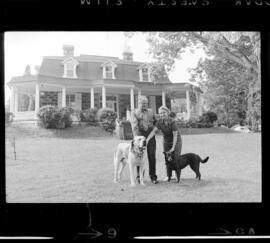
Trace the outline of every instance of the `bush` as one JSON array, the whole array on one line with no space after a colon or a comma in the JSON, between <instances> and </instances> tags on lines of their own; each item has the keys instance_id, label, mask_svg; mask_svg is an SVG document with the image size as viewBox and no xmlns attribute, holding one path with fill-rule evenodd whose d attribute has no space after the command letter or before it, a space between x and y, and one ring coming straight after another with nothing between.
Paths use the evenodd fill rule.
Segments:
<instances>
[{"instance_id":1,"label":"bush","mask_svg":"<svg viewBox=\"0 0 270 243\"><path fill-rule=\"evenodd\" d=\"M74 111L72 108L68 107L62 107L64 108L60 108L59 111L60 114L59 117L60 118L58 123L59 125L60 126L55 128L66 128L71 126L72 125L72 121L70 115L75 112Z\"/></svg>"},{"instance_id":2,"label":"bush","mask_svg":"<svg viewBox=\"0 0 270 243\"><path fill-rule=\"evenodd\" d=\"M91 108L86 110L85 110L83 114L84 116L84 121L89 123L89 124L93 125L97 124L98 121L97 114L98 109L96 108Z\"/></svg>"},{"instance_id":3,"label":"bush","mask_svg":"<svg viewBox=\"0 0 270 243\"><path fill-rule=\"evenodd\" d=\"M99 124L105 131L112 132L115 130L115 125L116 127L115 121L117 117L117 114L112 109L108 108L103 108L97 111L97 117Z\"/></svg>"},{"instance_id":4,"label":"bush","mask_svg":"<svg viewBox=\"0 0 270 243\"><path fill-rule=\"evenodd\" d=\"M70 116L74 109L65 107L60 109L50 105L45 105L47 106L44 106L39 109L38 116L41 122L41 126L45 127L46 129L51 128L58 128L56 129L70 127L72 123Z\"/></svg>"},{"instance_id":5,"label":"bush","mask_svg":"<svg viewBox=\"0 0 270 243\"><path fill-rule=\"evenodd\" d=\"M12 123L14 116L15 115L11 112L5 111L5 123L6 125L10 125Z\"/></svg>"},{"instance_id":6,"label":"bush","mask_svg":"<svg viewBox=\"0 0 270 243\"><path fill-rule=\"evenodd\" d=\"M78 122L85 122L85 117L83 111L79 110L75 110L72 114L77 118Z\"/></svg>"},{"instance_id":7,"label":"bush","mask_svg":"<svg viewBox=\"0 0 270 243\"><path fill-rule=\"evenodd\" d=\"M241 121L241 120L237 115L233 113L230 113L226 115L224 114L220 114L217 121L218 122L218 126L224 125L230 128L231 127L235 125L240 123Z\"/></svg>"},{"instance_id":8,"label":"bush","mask_svg":"<svg viewBox=\"0 0 270 243\"><path fill-rule=\"evenodd\" d=\"M200 118L191 118L187 121L180 120L178 119L177 121L178 127L183 128L210 128L214 126L214 124L208 121L203 117L198 117Z\"/></svg>"},{"instance_id":9,"label":"bush","mask_svg":"<svg viewBox=\"0 0 270 243\"><path fill-rule=\"evenodd\" d=\"M201 120L202 122L207 123L212 123L212 124L216 121L217 121L218 118L216 113L214 112L209 111L207 112L206 112L202 115Z\"/></svg>"}]
</instances>

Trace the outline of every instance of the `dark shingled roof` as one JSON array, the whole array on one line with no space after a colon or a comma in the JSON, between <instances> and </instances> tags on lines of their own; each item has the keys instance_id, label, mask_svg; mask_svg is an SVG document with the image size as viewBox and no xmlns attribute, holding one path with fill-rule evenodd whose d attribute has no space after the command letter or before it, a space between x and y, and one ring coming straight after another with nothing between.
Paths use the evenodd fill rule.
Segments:
<instances>
[{"instance_id":1,"label":"dark shingled roof","mask_svg":"<svg viewBox=\"0 0 270 243\"><path fill-rule=\"evenodd\" d=\"M115 75L116 79L129 80L139 81L139 71L136 69L141 65L145 63L141 62L131 61L126 61L121 59L117 57L101 56L89 55L82 55L73 57L80 63L77 67L77 74L78 78L83 79L91 79L89 80L103 79L102 75L103 75L101 66L104 62L109 61L114 62L117 66L115 71ZM43 59L40 69L40 75L50 76L57 77L62 77L64 72L64 67L62 63L64 59L64 57L49 56L51 57L46 56ZM171 83L166 73L164 78L156 80L155 79L155 83Z\"/></svg>"}]
</instances>

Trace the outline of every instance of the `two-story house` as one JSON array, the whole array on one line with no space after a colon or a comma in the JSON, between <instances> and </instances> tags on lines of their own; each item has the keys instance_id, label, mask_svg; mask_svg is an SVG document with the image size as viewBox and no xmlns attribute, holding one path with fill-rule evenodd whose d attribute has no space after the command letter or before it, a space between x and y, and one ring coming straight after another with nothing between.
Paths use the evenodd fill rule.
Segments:
<instances>
[{"instance_id":1,"label":"two-story house","mask_svg":"<svg viewBox=\"0 0 270 243\"><path fill-rule=\"evenodd\" d=\"M149 100L149 105L156 113L161 105L166 105L170 107L171 102L168 93L173 90L175 99L183 99L186 103L186 108L187 118L189 118L191 109L189 95L191 85L186 83L172 83L166 75L158 79L152 79L150 67L147 63L137 62L133 60L133 54L129 47L125 47L122 58L106 56L84 55L74 56L74 46L68 45L63 45L63 56L45 56L39 69L37 74L33 75L28 71L22 76L12 78L7 84L11 90L10 105L10 111L15 114L15 120L36 120L39 108L45 105L53 105L59 107L64 107L68 106L78 110L84 110L95 107L99 108L106 107L110 107L116 112L119 119L123 119L127 118L127 112L137 107L138 103L138 96L143 95L147 96ZM27 110L21 104L22 97L26 95L33 98L33 106ZM197 100L200 101L201 93L200 89L196 88L191 92L195 91ZM201 102L198 102L198 111L201 114Z\"/></svg>"}]
</instances>

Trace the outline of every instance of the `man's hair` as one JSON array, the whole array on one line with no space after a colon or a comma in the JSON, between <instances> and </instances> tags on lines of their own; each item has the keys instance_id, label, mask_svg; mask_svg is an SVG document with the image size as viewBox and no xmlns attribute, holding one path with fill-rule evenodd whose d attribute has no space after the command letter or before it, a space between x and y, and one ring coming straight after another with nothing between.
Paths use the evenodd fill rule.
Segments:
<instances>
[{"instance_id":1,"label":"man's hair","mask_svg":"<svg viewBox=\"0 0 270 243\"><path fill-rule=\"evenodd\" d=\"M148 103L148 100L146 96L140 96L138 102L141 103L143 101L147 101Z\"/></svg>"}]
</instances>

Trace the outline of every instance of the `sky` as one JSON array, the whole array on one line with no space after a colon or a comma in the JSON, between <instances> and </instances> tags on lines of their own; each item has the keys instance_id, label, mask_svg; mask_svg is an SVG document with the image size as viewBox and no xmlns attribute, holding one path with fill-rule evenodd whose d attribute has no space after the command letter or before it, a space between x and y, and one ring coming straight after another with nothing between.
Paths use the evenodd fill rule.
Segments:
<instances>
[{"instance_id":1,"label":"sky","mask_svg":"<svg viewBox=\"0 0 270 243\"><path fill-rule=\"evenodd\" d=\"M124 46L125 40L123 32L95 32L91 31L87 32L63 32L59 31L55 32L51 31L45 32L34 31L36 32L6 32L4 36L4 61L5 69L5 103L9 99L10 91L6 84L13 76L20 76L24 73L26 65L30 65L32 74L35 74L35 66L41 65L43 56L63 56L63 45L74 45L74 55L79 56L80 54L93 55L112 56L121 58ZM169 77L172 82L187 82L189 78L189 73L187 72L187 68L192 68L196 66L199 59L205 56L203 50L198 50L193 54L188 51L182 55L182 59L176 62L173 73L169 73ZM136 61L145 62L149 62L150 58L147 52L148 44L145 39L145 35L140 32L138 32L130 39L129 44L133 53L133 59Z\"/></svg>"}]
</instances>

